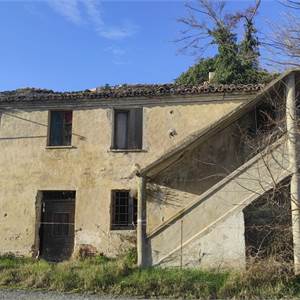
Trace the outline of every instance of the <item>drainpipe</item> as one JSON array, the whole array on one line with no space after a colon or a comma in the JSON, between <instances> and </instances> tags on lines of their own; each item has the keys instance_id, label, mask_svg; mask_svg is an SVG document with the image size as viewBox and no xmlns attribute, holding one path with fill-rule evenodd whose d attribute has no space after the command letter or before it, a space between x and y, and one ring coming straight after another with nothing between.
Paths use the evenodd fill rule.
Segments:
<instances>
[{"instance_id":1,"label":"drainpipe","mask_svg":"<svg viewBox=\"0 0 300 300\"><path fill-rule=\"evenodd\" d=\"M146 188L146 181L145 177L140 176L142 177L137 177L138 183L137 181L138 187L138 193L137 214L137 263L139 267L141 267L145 266L145 249L146 229L146 221L145 216L146 204L145 206L146 200L145 198L146 194L145 192Z\"/></svg>"},{"instance_id":2,"label":"drainpipe","mask_svg":"<svg viewBox=\"0 0 300 300\"><path fill-rule=\"evenodd\" d=\"M297 129L297 114L295 92L295 75L296 74L292 73L288 76L286 84L287 88L286 99L286 120L287 128L288 144L289 164L289 168L292 173L292 176L290 186L291 199L292 221L293 242L294 258L294 270L295 274L300 274L300 209L300 199L299 176L298 167L299 163L298 154L299 152L297 142L298 138Z\"/></svg>"}]
</instances>

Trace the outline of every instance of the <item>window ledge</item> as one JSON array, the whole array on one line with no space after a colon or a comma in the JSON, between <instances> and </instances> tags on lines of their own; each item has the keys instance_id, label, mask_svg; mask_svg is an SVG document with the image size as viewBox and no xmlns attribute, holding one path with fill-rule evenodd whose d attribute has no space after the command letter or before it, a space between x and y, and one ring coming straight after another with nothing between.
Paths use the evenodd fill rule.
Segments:
<instances>
[{"instance_id":1,"label":"window ledge","mask_svg":"<svg viewBox=\"0 0 300 300\"><path fill-rule=\"evenodd\" d=\"M149 152L145 149L110 149L109 152L121 153L134 152Z\"/></svg>"},{"instance_id":2,"label":"window ledge","mask_svg":"<svg viewBox=\"0 0 300 300\"><path fill-rule=\"evenodd\" d=\"M110 232L112 233L121 234L119 233L127 234L131 234L135 233L137 229L110 229Z\"/></svg>"},{"instance_id":3,"label":"window ledge","mask_svg":"<svg viewBox=\"0 0 300 300\"><path fill-rule=\"evenodd\" d=\"M75 149L78 147L72 146L46 146L46 149Z\"/></svg>"}]
</instances>

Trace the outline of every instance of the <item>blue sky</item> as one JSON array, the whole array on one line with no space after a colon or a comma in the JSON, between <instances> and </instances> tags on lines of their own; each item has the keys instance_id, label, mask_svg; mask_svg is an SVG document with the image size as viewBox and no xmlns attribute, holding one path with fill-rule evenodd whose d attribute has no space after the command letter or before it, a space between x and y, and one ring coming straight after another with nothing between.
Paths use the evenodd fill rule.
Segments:
<instances>
[{"instance_id":1,"label":"blue sky","mask_svg":"<svg viewBox=\"0 0 300 300\"><path fill-rule=\"evenodd\" d=\"M136 1L65 0L7 1L0 0L0 36L1 40L0 53L0 90L8 90L24 87L34 87L54 89L59 91L68 90L81 90L107 84L112 85L126 83L161 83L170 82L195 62L195 57L178 54L179 45L172 41L180 36L179 31L184 28L176 20L186 14L183 1L146 1L142 0ZM276 1L263 0L257 22L257 28L268 32L268 22L280 22L283 7ZM228 1L228 10L244 8L254 1Z\"/></svg>"}]
</instances>

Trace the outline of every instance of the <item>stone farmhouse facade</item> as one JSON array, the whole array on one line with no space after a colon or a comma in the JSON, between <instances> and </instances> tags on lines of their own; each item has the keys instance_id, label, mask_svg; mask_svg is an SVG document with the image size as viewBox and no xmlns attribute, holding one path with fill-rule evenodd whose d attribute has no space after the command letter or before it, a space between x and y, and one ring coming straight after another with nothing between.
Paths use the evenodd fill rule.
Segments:
<instances>
[{"instance_id":1,"label":"stone farmhouse facade","mask_svg":"<svg viewBox=\"0 0 300 300\"><path fill-rule=\"evenodd\" d=\"M139 266L155 265L203 267L225 267L244 268L247 262L245 223L245 208L272 189L274 182L290 181L291 195L298 199L297 143L292 143L287 137L295 135L293 114L296 110L296 96L299 89L299 70L293 70L285 73L268 85L212 85L208 83L191 87L171 85L127 85L75 92L64 93L35 89L23 89L0 93L0 254L10 253L43 258L55 261L71 258L83 253L116 256L136 246ZM259 129L264 128L264 111L276 116L284 116L285 124L271 127L278 133L272 141L254 153L242 138L245 132L254 138ZM300 232L297 211L291 212L295 266L298 262L300 251ZM286 110L280 113L274 107L273 100L283 104ZM264 178L259 182L250 178Z\"/></svg>"}]
</instances>

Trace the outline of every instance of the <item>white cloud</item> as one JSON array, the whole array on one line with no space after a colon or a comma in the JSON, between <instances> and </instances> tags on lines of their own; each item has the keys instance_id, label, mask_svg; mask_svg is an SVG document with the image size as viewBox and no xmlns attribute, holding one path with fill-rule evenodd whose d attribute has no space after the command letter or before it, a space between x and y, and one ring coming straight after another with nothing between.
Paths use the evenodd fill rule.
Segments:
<instances>
[{"instance_id":1,"label":"white cloud","mask_svg":"<svg viewBox=\"0 0 300 300\"><path fill-rule=\"evenodd\" d=\"M135 35L138 31L138 27L132 24L128 23L123 23L123 25L119 27L109 27L105 29L106 28L100 28L96 31L98 32L100 36L110 39L121 39Z\"/></svg>"},{"instance_id":2,"label":"white cloud","mask_svg":"<svg viewBox=\"0 0 300 300\"><path fill-rule=\"evenodd\" d=\"M112 62L117 65L131 64L127 57L127 51L125 48L121 48L117 46L113 45L111 46L106 48L105 51L110 53L112 56Z\"/></svg>"},{"instance_id":3,"label":"white cloud","mask_svg":"<svg viewBox=\"0 0 300 300\"><path fill-rule=\"evenodd\" d=\"M104 27L104 23L102 18L102 14L101 2L93 0L86 0L84 3L86 10L91 22L95 25L96 29Z\"/></svg>"},{"instance_id":4,"label":"white cloud","mask_svg":"<svg viewBox=\"0 0 300 300\"><path fill-rule=\"evenodd\" d=\"M70 21L76 24L81 24L82 20L81 14L79 6L79 1L77 0L49 0L48 2L51 7L58 13Z\"/></svg>"},{"instance_id":5,"label":"white cloud","mask_svg":"<svg viewBox=\"0 0 300 300\"><path fill-rule=\"evenodd\" d=\"M106 51L111 53L116 56L120 57L126 54L126 50L115 46L112 46L108 47L105 49Z\"/></svg>"},{"instance_id":6,"label":"white cloud","mask_svg":"<svg viewBox=\"0 0 300 300\"><path fill-rule=\"evenodd\" d=\"M48 0L49 6L62 16L73 23L77 25L87 23L91 25L98 35L104 38L114 40L118 40L133 36L138 32L138 27L130 22L128 21L122 22L119 26L113 25L115 26L108 25L104 22L102 14L103 10L100 1L94 0Z\"/></svg>"}]
</instances>

